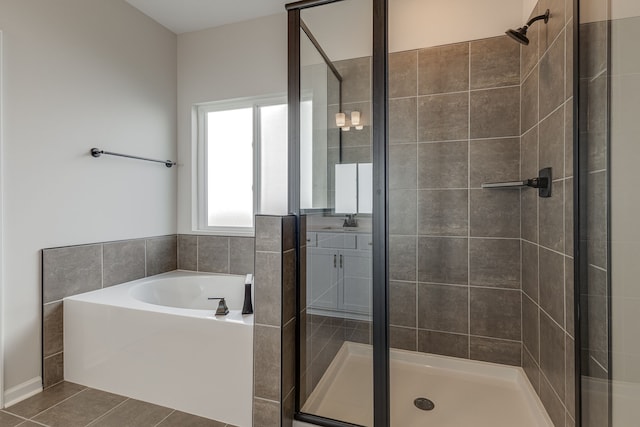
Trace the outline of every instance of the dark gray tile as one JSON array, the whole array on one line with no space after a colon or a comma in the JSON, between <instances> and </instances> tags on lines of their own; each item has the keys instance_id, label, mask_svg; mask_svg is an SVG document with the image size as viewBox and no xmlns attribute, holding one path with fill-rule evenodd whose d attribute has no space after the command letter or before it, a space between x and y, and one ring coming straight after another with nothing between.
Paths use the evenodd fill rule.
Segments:
<instances>
[{"instance_id":1,"label":"dark gray tile","mask_svg":"<svg viewBox=\"0 0 640 427\"><path fill-rule=\"evenodd\" d=\"M574 63L574 49L573 24L572 20L567 26L565 31L566 43L565 65L566 69L566 86L565 90L566 100L573 96L574 68L573 61ZM567 8L567 11L573 10L570 4Z\"/></svg>"},{"instance_id":2,"label":"dark gray tile","mask_svg":"<svg viewBox=\"0 0 640 427\"><path fill-rule=\"evenodd\" d=\"M540 304L541 308L545 311L557 322L561 325L564 325L564 306L565 302L564 291L564 256L541 247L539 251L539 282Z\"/></svg>"},{"instance_id":3,"label":"dark gray tile","mask_svg":"<svg viewBox=\"0 0 640 427\"><path fill-rule=\"evenodd\" d=\"M282 256L280 253L264 252L256 252L255 267L255 276L254 283L255 287L254 294L255 301L254 314L255 323L264 325L281 326L282 288Z\"/></svg>"},{"instance_id":4,"label":"dark gray tile","mask_svg":"<svg viewBox=\"0 0 640 427\"><path fill-rule=\"evenodd\" d=\"M358 58L339 61L335 61L334 65L343 78L342 89L342 102L345 103L367 101L371 99L371 57Z\"/></svg>"},{"instance_id":5,"label":"dark gray tile","mask_svg":"<svg viewBox=\"0 0 640 427\"><path fill-rule=\"evenodd\" d=\"M551 320L545 313L540 313L540 368L558 395L564 397L565 393L565 334L561 327Z\"/></svg>"},{"instance_id":6,"label":"dark gray tile","mask_svg":"<svg viewBox=\"0 0 640 427\"><path fill-rule=\"evenodd\" d=\"M565 172L565 176L569 177L573 176L573 147L574 143L573 136L573 103L574 102L570 101L565 104L565 162L564 166Z\"/></svg>"},{"instance_id":7,"label":"dark gray tile","mask_svg":"<svg viewBox=\"0 0 640 427\"><path fill-rule=\"evenodd\" d=\"M395 282L391 281L389 285L389 321L390 325L398 326L411 327L415 328L417 324L416 312L417 294L417 287L416 283L406 282Z\"/></svg>"},{"instance_id":8,"label":"dark gray tile","mask_svg":"<svg viewBox=\"0 0 640 427\"><path fill-rule=\"evenodd\" d=\"M54 303L50 303L43 306L43 357L47 357L60 352L63 351L63 302L56 302Z\"/></svg>"},{"instance_id":9,"label":"dark gray tile","mask_svg":"<svg viewBox=\"0 0 640 427\"><path fill-rule=\"evenodd\" d=\"M394 99L389 100L389 143L417 142L417 97L410 98Z\"/></svg>"},{"instance_id":10,"label":"dark gray tile","mask_svg":"<svg viewBox=\"0 0 640 427\"><path fill-rule=\"evenodd\" d=\"M223 273L229 273L229 237L221 236L198 236L198 271L204 272Z\"/></svg>"},{"instance_id":11,"label":"dark gray tile","mask_svg":"<svg viewBox=\"0 0 640 427\"><path fill-rule=\"evenodd\" d=\"M418 188L422 189L437 188L467 188L468 184L468 141L454 141L452 142L445 142L418 144Z\"/></svg>"},{"instance_id":12,"label":"dark gray tile","mask_svg":"<svg viewBox=\"0 0 640 427\"><path fill-rule=\"evenodd\" d=\"M587 93L580 102L586 102L587 117L585 122L587 126L586 131L590 134L598 134L607 132L608 126L608 117L609 111L607 98L610 90L608 78L610 78L606 73L586 82L586 86ZM599 138L600 147L589 147L589 171L598 170L601 162L596 160L603 156L596 153L603 153L606 148L606 142L603 142L603 138Z\"/></svg>"},{"instance_id":13,"label":"dark gray tile","mask_svg":"<svg viewBox=\"0 0 640 427\"><path fill-rule=\"evenodd\" d=\"M566 387L564 400L568 413L573 417L575 417L575 374L575 341L567 334L565 334L565 374L566 376L565 381Z\"/></svg>"},{"instance_id":14,"label":"dark gray tile","mask_svg":"<svg viewBox=\"0 0 640 427\"><path fill-rule=\"evenodd\" d=\"M519 180L520 171L520 138L508 138L506 139L472 140L470 143L470 186L473 188L480 188L483 183Z\"/></svg>"},{"instance_id":15,"label":"dark gray tile","mask_svg":"<svg viewBox=\"0 0 640 427\"><path fill-rule=\"evenodd\" d=\"M564 208L564 252L566 255L573 256L574 250L574 245L573 241L574 235L573 229L574 225L573 214L574 216L573 205L573 197L574 193L573 188L574 182L571 177L564 182L565 195Z\"/></svg>"},{"instance_id":16,"label":"dark gray tile","mask_svg":"<svg viewBox=\"0 0 640 427\"><path fill-rule=\"evenodd\" d=\"M280 397L281 347L281 329L273 327L258 325L254 325L254 353L261 356L254 358L254 396L257 397L279 401Z\"/></svg>"},{"instance_id":17,"label":"dark gray tile","mask_svg":"<svg viewBox=\"0 0 640 427\"><path fill-rule=\"evenodd\" d=\"M564 36L562 35L559 39L555 41L540 61L540 87L539 114L541 118L545 117L563 103L565 99L565 69L564 65L565 61Z\"/></svg>"},{"instance_id":18,"label":"dark gray tile","mask_svg":"<svg viewBox=\"0 0 640 427\"><path fill-rule=\"evenodd\" d=\"M5 409L8 412L26 418L31 418L76 394L87 388L70 382L62 382L36 395Z\"/></svg>"},{"instance_id":19,"label":"dark gray tile","mask_svg":"<svg viewBox=\"0 0 640 427\"><path fill-rule=\"evenodd\" d=\"M569 412L566 412L566 414L565 427L575 427L575 420L572 418L571 417Z\"/></svg>"},{"instance_id":20,"label":"dark gray tile","mask_svg":"<svg viewBox=\"0 0 640 427\"><path fill-rule=\"evenodd\" d=\"M521 130L523 133L529 130L539 122L538 111L538 96L539 82L538 69L537 66L522 84L521 97L522 95L521 104Z\"/></svg>"},{"instance_id":21,"label":"dark gray tile","mask_svg":"<svg viewBox=\"0 0 640 427\"><path fill-rule=\"evenodd\" d=\"M520 136L520 86L474 91L470 94L470 135L471 139L516 136Z\"/></svg>"},{"instance_id":22,"label":"dark gray tile","mask_svg":"<svg viewBox=\"0 0 640 427\"><path fill-rule=\"evenodd\" d=\"M565 410L561 401L551 387L544 375L540 375L540 398L555 427L564 427L565 417ZM602 426L607 424L598 424Z\"/></svg>"},{"instance_id":23,"label":"dark gray tile","mask_svg":"<svg viewBox=\"0 0 640 427\"><path fill-rule=\"evenodd\" d=\"M550 12L549 22L545 25L538 25L540 30L540 51L542 52L546 51L551 44L558 36L565 26L566 22L565 15L565 2L561 0L539 0L539 5L542 15L548 8ZM564 42L564 37L562 36L559 41Z\"/></svg>"},{"instance_id":24,"label":"dark gray tile","mask_svg":"<svg viewBox=\"0 0 640 427\"><path fill-rule=\"evenodd\" d=\"M471 287L470 292L470 330L471 334L485 337L490 337L514 340L521 340L521 291L513 290L478 288Z\"/></svg>"},{"instance_id":25,"label":"dark gray tile","mask_svg":"<svg viewBox=\"0 0 640 427\"><path fill-rule=\"evenodd\" d=\"M575 299L574 290L574 259L569 257L565 257L565 330L574 336L575 321L574 323L574 297Z\"/></svg>"},{"instance_id":26,"label":"dark gray tile","mask_svg":"<svg viewBox=\"0 0 640 427\"><path fill-rule=\"evenodd\" d=\"M417 191L412 189L410 190L390 190L389 195L389 228L391 234L407 235L416 234L417 214Z\"/></svg>"},{"instance_id":27,"label":"dark gray tile","mask_svg":"<svg viewBox=\"0 0 640 427\"><path fill-rule=\"evenodd\" d=\"M284 398L284 401L281 406L282 408L282 413L281 417L282 427L293 427L293 422L295 410L295 391L292 391L289 395Z\"/></svg>"},{"instance_id":28,"label":"dark gray tile","mask_svg":"<svg viewBox=\"0 0 640 427\"><path fill-rule=\"evenodd\" d=\"M523 368L526 374L529 381L538 395L540 392L540 371L538 366L526 349L523 349Z\"/></svg>"},{"instance_id":29,"label":"dark gray tile","mask_svg":"<svg viewBox=\"0 0 640 427\"><path fill-rule=\"evenodd\" d=\"M579 39L580 43L580 74L581 78L592 78L598 75L607 68L609 47L608 32L608 21L603 20L598 22L588 23L580 23L579 26L580 35Z\"/></svg>"},{"instance_id":30,"label":"dark gray tile","mask_svg":"<svg viewBox=\"0 0 640 427\"><path fill-rule=\"evenodd\" d=\"M418 142L461 140L468 138L469 111L469 95L465 92L463 93L458 93L428 96L418 97Z\"/></svg>"},{"instance_id":31,"label":"dark gray tile","mask_svg":"<svg viewBox=\"0 0 640 427\"><path fill-rule=\"evenodd\" d=\"M229 240L229 246L230 274L248 274L254 272L254 238L232 237Z\"/></svg>"},{"instance_id":32,"label":"dark gray tile","mask_svg":"<svg viewBox=\"0 0 640 427\"><path fill-rule=\"evenodd\" d=\"M104 265L103 278L103 287L111 286L145 277L145 240L129 240L120 242L108 243L103 244L103 261Z\"/></svg>"},{"instance_id":33,"label":"dark gray tile","mask_svg":"<svg viewBox=\"0 0 640 427\"><path fill-rule=\"evenodd\" d=\"M389 53L389 97L393 98L415 96L417 93L417 63L418 51L415 50L393 53Z\"/></svg>"},{"instance_id":34,"label":"dark gray tile","mask_svg":"<svg viewBox=\"0 0 640 427\"><path fill-rule=\"evenodd\" d=\"M564 203L565 199L564 192L564 182L553 182L553 188L551 198L539 198L539 243L543 246L559 252L564 252L565 235L564 212Z\"/></svg>"},{"instance_id":35,"label":"dark gray tile","mask_svg":"<svg viewBox=\"0 0 640 427\"><path fill-rule=\"evenodd\" d=\"M287 395L295 387L295 358L296 354L295 349L295 321L292 321L282 328L282 353L281 357L282 361L282 394Z\"/></svg>"},{"instance_id":36,"label":"dark gray tile","mask_svg":"<svg viewBox=\"0 0 640 427\"><path fill-rule=\"evenodd\" d=\"M195 235L178 235L178 269L184 270L197 271L197 241L198 237Z\"/></svg>"},{"instance_id":37,"label":"dark gray tile","mask_svg":"<svg viewBox=\"0 0 640 427\"><path fill-rule=\"evenodd\" d=\"M540 336L539 325L539 310L537 305L525 295L522 298L522 323L522 337L523 343L527 350L536 362L536 364L539 360L539 340Z\"/></svg>"},{"instance_id":38,"label":"dark gray tile","mask_svg":"<svg viewBox=\"0 0 640 427\"><path fill-rule=\"evenodd\" d=\"M64 379L64 353L58 353L44 359L43 364L43 388L48 388L63 381Z\"/></svg>"},{"instance_id":39,"label":"dark gray tile","mask_svg":"<svg viewBox=\"0 0 640 427\"><path fill-rule=\"evenodd\" d=\"M521 174L522 179L528 179L537 177L539 173L538 158L539 151L538 146L538 138L539 134L537 125L521 137Z\"/></svg>"},{"instance_id":40,"label":"dark gray tile","mask_svg":"<svg viewBox=\"0 0 640 427\"><path fill-rule=\"evenodd\" d=\"M402 144L389 147L389 189L415 189L417 185L417 144Z\"/></svg>"},{"instance_id":41,"label":"dark gray tile","mask_svg":"<svg viewBox=\"0 0 640 427\"><path fill-rule=\"evenodd\" d=\"M33 420L47 425L53 427L84 427L90 422L96 419L126 400L126 397L91 389L87 389L37 416Z\"/></svg>"},{"instance_id":42,"label":"dark gray tile","mask_svg":"<svg viewBox=\"0 0 640 427\"><path fill-rule=\"evenodd\" d=\"M522 245L522 289L526 295L530 297L534 302L538 302L538 294L539 290L538 281L538 246L523 240Z\"/></svg>"},{"instance_id":43,"label":"dark gray tile","mask_svg":"<svg viewBox=\"0 0 640 427\"><path fill-rule=\"evenodd\" d=\"M418 234L422 235L439 236L467 236L468 232L468 190L418 190Z\"/></svg>"},{"instance_id":44,"label":"dark gray tile","mask_svg":"<svg viewBox=\"0 0 640 427\"><path fill-rule=\"evenodd\" d=\"M178 269L177 268L177 236L169 236L146 239L146 262L147 266L146 271L147 276L151 276Z\"/></svg>"},{"instance_id":45,"label":"dark gray tile","mask_svg":"<svg viewBox=\"0 0 640 427\"><path fill-rule=\"evenodd\" d=\"M516 366L521 366L521 342L494 339L488 338L470 336L470 359L507 365Z\"/></svg>"},{"instance_id":46,"label":"dark gray tile","mask_svg":"<svg viewBox=\"0 0 640 427\"><path fill-rule=\"evenodd\" d=\"M553 179L564 178L564 141L565 131L564 108L559 108L541 122L539 128L539 161L540 169L548 167L552 167Z\"/></svg>"},{"instance_id":47,"label":"dark gray tile","mask_svg":"<svg viewBox=\"0 0 640 427\"><path fill-rule=\"evenodd\" d=\"M464 91L469 89L469 43L454 44L427 48L418 50L418 90L420 95Z\"/></svg>"},{"instance_id":48,"label":"dark gray tile","mask_svg":"<svg viewBox=\"0 0 640 427\"><path fill-rule=\"evenodd\" d=\"M521 79L526 78L528 74L534 67L537 63L539 58L538 54L539 38L539 31L538 24L531 27L528 32L527 35L530 41L529 46L521 46L521 51L520 55L521 61ZM529 18L529 19L538 15L539 6L536 2L536 4Z\"/></svg>"},{"instance_id":49,"label":"dark gray tile","mask_svg":"<svg viewBox=\"0 0 640 427\"><path fill-rule=\"evenodd\" d=\"M296 252L292 249L282 255L282 282L281 286L282 290L282 324L285 324L295 317L296 303Z\"/></svg>"},{"instance_id":50,"label":"dark gray tile","mask_svg":"<svg viewBox=\"0 0 640 427\"><path fill-rule=\"evenodd\" d=\"M416 281L416 256L417 246L416 237L410 236L395 236L391 235L389 239L389 272L391 280Z\"/></svg>"},{"instance_id":51,"label":"dark gray tile","mask_svg":"<svg viewBox=\"0 0 640 427\"><path fill-rule=\"evenodd\" d=\"M520 238L520 199L518 190L470 190L470 235L474 237L497 237Z\"/></svg>"},{"instance_id":52,"label":"dark gray tile","mask_svg":"<svg viewBox=\"0 0 640 427\"><path fill-rule=\"evenodd\" d=\"M389 326L389 331L390 347L392 348L411 351L417 351L417 334L415 328L407 328L403 327Z\"/></svg>"},{"instance_id":53,"label":"dark gray tile","mask_svg":"<svg viewBox=\"0 0 640 427\"><path fill-rule=\"evenodd\" d=\"M446 332L467 333L469 324L468 313L468 288L464 286L440 285L419 283L418 286L418 325L420 329L426 329Z\"/></svg>"},{"instance_id":54,"label":"dark gray tile","mask_svg":"<svg viewBox=\"0 0 640 427\"><path fill-rule=\"evenodd\" d=\"M518 44L506 36L502 36L470 42L470 85L471 89L477 89L492 88L506 86L519 85L520 81L520 48Z\"/></svg>"},{"instance_id":55,"label":"dark gray tile","mask_svg":"<svg viewBox=\"0 0 640 427\"><path fill-rule=\"evenodd\" d=\"M418 273L420 282L442 283L455 284L468 284L468 238L419 237L418 248Z\"/></svg>"},{"instance_id":56,"label":"dark gray tile","mask_svg":"<svg viewBox=\"0 0 640 427\"><path fill-rule=\"evenodd\" d=\"M608 349L608 339L607 302L607 298L603 296L586 296L586 305L588 312L586 321L588 322L589 326L587 339L589 344L591 354L591 358L595 360L606 369L608 365L607 355Z\"/></svg>"},{"instance_id":57,"label":"dark gray tile","mask_svg":"<svg viewBox=\"0 0 640 427\"><path fill-rule=\"evenodd\" d=\"M24 419L20 418L17 417L5 412L0 411L0 424L4 427L12 427L16 426L24 421Z\"/></svg>"},{"instance_id":58,"label":"dark gray tile","mask_svg":"<svg viewBox=\"0 0 640 427\"><path fill-rule=\"evenodd\" d=\"M256 215L255 220L255 251L261 251L280 252L282 249L282 217L276 216L272 216Z\"/></svg>"},{"instance_id":59,"label":"dark gray tile","mask_svg":"<svg viewBox=\"0 0 640 427\"><path fill-rule=\"evenodd\" d=\"M43 304L63 299L66 297L94 290L100 289L102 285L102 245L87 245L85 246L76 246L43 250Z\"/></svg>"},{"instance_id":60,"label":"dark gray tile","mask_svg":"<svg viewBox=\"0 0 640 427\"><path fill-rule=\"evenodd\" d=\"M587 211L587 253L588 263L606 269L607 265L607 215L606 211L607 203L607 188L608 184L606 172L601 172L588 174L587 181L587 193L586 197Z\"/></svg>"},{"instance_id":61,"label":"dark gray tile","mask_svg":"<svg viewBox=\"0 0 640 427\"><path fill-rule=\"evenodd\" d=\"M154 427L174 411L168 408L132 399L129 399L121 405L117 407L91 425L98 427Z\"/></svg>"},{"instance_id":62,"label":"dark gray tile","mask_svg":"<svg viewBox=\"0 0 640 427\"><path fill-rule=\"evenodd\" d=\"M520 239L470 239L469 244L469 281L471 285L516 289L520 289L520 278L521 274L520 261Z\"/></svg>"},{"instance_id":63,"label":"dark gray tile","mask_svg":"<svg viewBox=\"0 0 640 427\"><path fill-rule=\"evenodd\" d=\"M280 405L278 402L254 398L253 405L253 427L271 427L280 425Z\"/></svg>"},{"instance_id":64,"label":"dark gray tile","mask_svg":"<svg viewBox=\"0 0 640 427\"><path fill-rule=\"evenodd\" d=\"M173 413L158 425L158 427L225 427L227 424L216 421L200 417L182 412L178 411L174 411Z\"/></svg>"},{"instance_id":65,"label":"dark gray tile","mask_svg":"<svg viewBox=\"0 0 640 427\"><path fill-rule=\"evenodd\" d=\"M365 163L372 162L372 151L370 147L347 147L342 149L342 159L343 163Z\"/></svg>"},{"instance_id":66,"label":"dark gray tile","mask_svg":"<svg viewBox=\"0 0 640 427\"><path fill-rule=\"evenodd\" d=\"M296 216L289 215L283 217L282 228L282 248L283 252L290 250L295 248Z\"/></svg>"},{"instance_id":67,"label":"dark gray tile","mask_svg":"<svg viewBox=\"0 0 640 427\"><path fill-rule=\"evenodd\" d=\"M418 330L418 351L425 353L429 353L462 358L469 358L469 335L454 334L425 330Z\"/></svg>"},{"instance_id":68,"label":"dark gray tile","mask_svg":"<svg viewBox=\"0 0 640 427\"><path fill-rule=\"evenodd\" d=\"M539 199L537 191L528 188L521 191L521 228L522 238L527 241L537 243L538 241L538 207Z\"/></svg>"}]
</instances>

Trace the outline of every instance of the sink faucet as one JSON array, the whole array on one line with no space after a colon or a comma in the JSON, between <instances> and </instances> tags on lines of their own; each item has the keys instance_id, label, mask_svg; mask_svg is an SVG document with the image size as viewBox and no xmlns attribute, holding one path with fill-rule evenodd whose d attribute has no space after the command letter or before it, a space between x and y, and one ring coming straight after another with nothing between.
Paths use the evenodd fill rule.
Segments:
<instances>
[{"instance_id":1,"label":"sink faucet","mask_svg":"<svg viewBox=\"0 0 640 427\"><path fill-rule=\"evenodd\" d=\"M348 214L343 224L343 227L356 227L358 226L358 222L356 218L356 214Z\"/></svg>"},{"instance_id":2,"label":"sink faucet","mask_svg":"<svg viewBox=\"0 0 640 427\"><path fill-rule=\"evenodd\" d=\"M228 308L224 297L210 297L212 298L208 298L208 300L220 300L217 309L215 313L216 316L222 315L226 315L230 312Z\"/></svg>"}]
</instances>

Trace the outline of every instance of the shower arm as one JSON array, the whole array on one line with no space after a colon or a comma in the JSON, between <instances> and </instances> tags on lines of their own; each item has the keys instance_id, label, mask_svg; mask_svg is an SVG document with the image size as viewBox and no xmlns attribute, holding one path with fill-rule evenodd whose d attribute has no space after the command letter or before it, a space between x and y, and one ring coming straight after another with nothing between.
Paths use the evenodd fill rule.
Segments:
<instances>
[{"instance_id":1,"label":"shower arm","mask_svg":"<svg viewBox=\"0 0 640 427\"><path fill-rule=\"evenodd\" d=\"M533 23L540 20L544 20L546 24L547 23L548 23L550 15L550 11L548 8L545 13L545 14L537 16L531 19L526 23L525 28L529 28Z\"/></svg>"}]
</instances>

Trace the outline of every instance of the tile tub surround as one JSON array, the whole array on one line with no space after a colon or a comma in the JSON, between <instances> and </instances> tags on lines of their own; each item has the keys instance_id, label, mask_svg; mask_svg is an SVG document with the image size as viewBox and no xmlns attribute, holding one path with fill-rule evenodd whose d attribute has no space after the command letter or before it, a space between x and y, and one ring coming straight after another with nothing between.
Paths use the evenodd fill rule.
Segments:
<instances>
[{"instance_id":1,"label":"tile tub surround","mask_svg":"<svg viewBox=\"0 0 640 427\"><path fill-rule=\"evenodd\" d=\"M62 382L30 398L15 405L0 411L0 425L4 427L15 427L42 426L46 427L69 426L84 426L88 424L105 427L119 427L125 425L167 427L234 427L234 426L213 420L207 419L168 408L89 388L68 382Z\"/></svg>"},{"instance_id":2,"label":"tile tub surround","mask_svg":"<svg viewBox=\"0 0 640 427\"><path fill-rule=\"evenodd\" d=\"M573 163L573 136L572 127L573 95L572 60L573 18L565 15L564 2L541 1L531 15L550 8L551 12L550 24L534 26L530 31L531 45L521 48L522 65L521 136L521 180L537 176L538 170L545 167L553 167L553 192L551 198L539 198L534 191L526 190L521 191L522 263L522 337L523 367L556 427L573 425L575 415L573 297Z\"/></svg>"},{"instance_id":3,"label":"tile tub surround","mask_svg":"<svg viewBox=\"0 0 640 427\"><path fill-rule=\"evenodd\" d=\"M481 183L517 179L520 173L520 47L505 36L390 54L390 282L390 344L395 348L521 366L520 200L518 191L494 192L481 189Z\"/></svg>"},{"instance_id":4,"label":"tile tub surround","mask_svg":"<svg viewBox=\"0 0 640 427\"><path fill-rule=\"evenodd\" d=\"M237 237L202 235L192 235L178 234L177 268L183 270L229 274L243 274L254 273L254 253L255 239L251 237Z\"/></svg>"},{"instance_id":5,"label":"tile tub surround","mask_svg":"<svg viewBox=\"0 0 640 427\"><path fill-rule=\"evenodd\" d=\"M268 216L256 215L255 259L254 354L254 364L253 368L254 382L253 421L254 427L292 426L295 394L295 331L296 283L295 216Z\"/></svg>"}]
</instances>

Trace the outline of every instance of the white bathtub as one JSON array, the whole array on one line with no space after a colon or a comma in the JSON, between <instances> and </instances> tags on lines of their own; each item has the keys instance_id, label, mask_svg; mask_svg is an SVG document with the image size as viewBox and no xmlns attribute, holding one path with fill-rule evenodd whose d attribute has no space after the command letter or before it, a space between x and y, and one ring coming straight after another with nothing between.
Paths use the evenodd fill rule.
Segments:
<instances>
[{"instance_id":1,"label":"white bathtub","mask_svg":"<svg viewBox=\"0 0 640 427\"><path fill-rule=\"evenodd\" d=\"M221 275L176 271L70 297L64 299L64 358L65 380L157 404L242 427L251 427L253 352L253 315L241 315L244 292L244 276ZM230 311L227 316L214 316L218 301L207 301L206 297L225 297Z\"/></svg>"}]
</instances>

